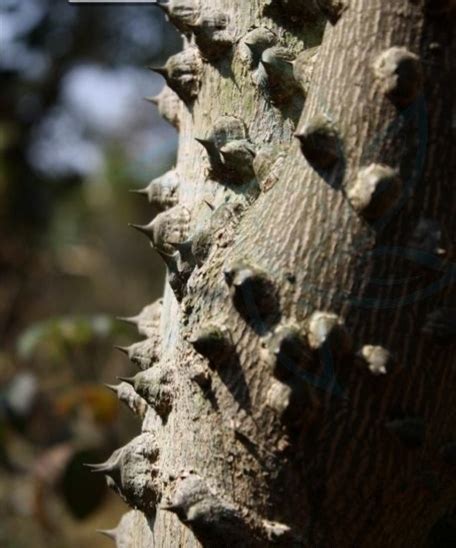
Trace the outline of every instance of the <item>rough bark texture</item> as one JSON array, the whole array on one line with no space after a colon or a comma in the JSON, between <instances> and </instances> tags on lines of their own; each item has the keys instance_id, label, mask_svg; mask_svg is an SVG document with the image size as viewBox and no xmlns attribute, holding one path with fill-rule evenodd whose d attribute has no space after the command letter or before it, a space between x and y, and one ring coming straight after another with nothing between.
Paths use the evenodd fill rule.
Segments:
<instances>
[{"instance_id":1,"label":"rough bark texture","mask_svg":"<svg viewBox=\"0 0 456 548\"><path fill-rule=\"evenodd\" d=\"M176 172L179 180L178 209L168 209L144 230L171 269L163 300L134 320L150 345L130 350L130 356L144 371L130 384L149 405L143 424L143 436L120 452L109 481L136 510L127 515L116 530L119 547L219 546L398 547L435 546L443 520L456 507L455 306L455 217L454 184L456 157L450 146L455 136L455 79L456 47L454 1L364 0L324 1L204 0L172 2L165 10L186 35L185 56L168 62L164 74L183 102L168 92L158 99L161 112L181 130ZM169 186L148 197L165 208L175 203ZM144 403L130 394L123 399L144 416Z\"/></svg>"}]
</instances>

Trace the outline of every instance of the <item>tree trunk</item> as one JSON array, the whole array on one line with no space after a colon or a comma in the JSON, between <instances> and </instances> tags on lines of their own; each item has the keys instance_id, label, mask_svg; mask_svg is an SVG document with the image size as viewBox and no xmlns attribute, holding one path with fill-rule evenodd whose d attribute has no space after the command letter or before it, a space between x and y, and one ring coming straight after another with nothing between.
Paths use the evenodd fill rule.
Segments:
<instances>
[{"instance_id":1,"label":"tree trunk","mask_svg":"<svg viewBox=\"0 0 456 548\"><path fill-rule=\"evenodd\" d=\"M164 211L142 229L170 268L163 301L147 307L134 321L147 340L128 349L130 357L143 371L119 386L119 396L144 418L142 435L116 453L103 469L110 483L135 510L126 515L115 533L118 547L220 546L391 547L437 546L439 535L450 533L445 518L456 507L456 368L453 357L455 339L455 243L454 184L456 157L450 146L456 132L454 1L298 0L171 0L163 9L186 37L184 51L160 69L170 87L156 99L161 112L181 130L176 170L148 186L148 198Z\"/></svg>"}]
</instances>

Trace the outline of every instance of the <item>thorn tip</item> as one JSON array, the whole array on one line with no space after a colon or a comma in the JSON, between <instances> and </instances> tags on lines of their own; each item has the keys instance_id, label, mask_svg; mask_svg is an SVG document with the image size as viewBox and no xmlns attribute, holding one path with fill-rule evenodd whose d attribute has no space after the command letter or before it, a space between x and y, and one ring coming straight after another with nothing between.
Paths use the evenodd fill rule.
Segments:
<instances>
[{"instance_id":1,"label":"thorn tip","mask_svg":"<svg viewBox=\"0 0 456 548\"><path fill-rule=\"evenodd\" d=\"M121 381L124 382L125 382L133 386L134 386L135 378L133 377L127 377L117 376L116 378Z\"/></svg>"},{"instance_id":2,"label":"thorn tip","mask_svg":"<svg viewBox=\"0 0 456 548\"><path fill-rule=\"evenodd\" d=\"M105 536L115 541L116 539L117 534L116 529L106 530L100 529L96 529L96 532Z\"/></svg>"},{"instance_id":3,"label":"thorn tip","mask_svg":"<svg viewBox=\"0 0 456 548\"><path fill-rule=\"evenodd\" d=\"M110 390L117 394L118 392L118 387L119 386L106 383L103 383L104 386Z\"/></svg>"},{"instance_id":4,"label":"thorn tip","mask_svg":"<svg viewBox=\"0 0 456 548\"><path fill-rule=\"evenodd\" d=\"M114 345L114 349L115 349L119 351L128 356L129 355L128 348L129 347L126 347L118 345Z\"/></svg>"}]
</instances>

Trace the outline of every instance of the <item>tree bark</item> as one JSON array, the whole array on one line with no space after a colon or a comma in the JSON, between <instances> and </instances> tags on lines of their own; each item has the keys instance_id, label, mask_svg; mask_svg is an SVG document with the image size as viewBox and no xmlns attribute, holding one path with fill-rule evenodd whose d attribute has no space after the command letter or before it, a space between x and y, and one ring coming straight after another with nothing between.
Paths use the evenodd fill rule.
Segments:
<instances>
[{"instance_id":1,"label":"tree bark","mask_svg":"<svg viewBox=\"0 0 456 548\"><path fill-rule=\"evenodd\" d=\"M158 100L160 111L180 129L177 169L179 204L165 200L167 209L150 225L143 228L170 268L163 301L134 320L150 342L129 352L134 362L142 352L140 379L129 381L148 404L141 440L128 445L115 460L120 472L110 483L135 509L123 519L116 533L118 546L242 546L375 547L434 546L437 523L456 507L455 306L454 265L456 222L453 184L456 173L456 157L450 147L456 131L454 2L358 0L280 1L201 0L198 11L176 9L197 3L174 1L164 10L186 35L185 56L168 62L162 73L183 101L168 93Z\"/></svg>"}]
</instances>

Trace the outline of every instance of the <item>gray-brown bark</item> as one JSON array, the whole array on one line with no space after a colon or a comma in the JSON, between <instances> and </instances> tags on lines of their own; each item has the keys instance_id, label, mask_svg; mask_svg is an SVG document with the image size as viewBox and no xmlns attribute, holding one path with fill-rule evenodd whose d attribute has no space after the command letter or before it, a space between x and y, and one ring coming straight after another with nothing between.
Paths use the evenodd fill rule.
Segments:
<instances>
[{"instance_id":1,"label":"gray-brown bark","mask_svg":"<svg viewBox=\"0 0 456 548\"><path fill-rule=\"evenodd\" d=\"M432 526L456 505L455 451L456 429L454 345L455 333L455 227L453 179L456 173L456 158L449 145L454 138L456 45L453 2L357 0L308 2L201 0L198 11L176 21L191 38L186 45L185 63L168 62L167 80L184 102L168 95L160 111L181 130L178 162L179 204L143 229L167 262L170 272L163 303L136 320L140 331L154 342L129 354L145 371L131 384L150 406L142 426L154 449L126 449L112 481L126 501L142 508L124 518L117 535L118 546L244 546L379 547L426 546ZM164 191L164 207L170 207L170 189ZM170 8L196 4L174 1ZM143 409L141 402L128 405Z\"/></svg>"}]
</instances>

